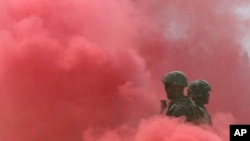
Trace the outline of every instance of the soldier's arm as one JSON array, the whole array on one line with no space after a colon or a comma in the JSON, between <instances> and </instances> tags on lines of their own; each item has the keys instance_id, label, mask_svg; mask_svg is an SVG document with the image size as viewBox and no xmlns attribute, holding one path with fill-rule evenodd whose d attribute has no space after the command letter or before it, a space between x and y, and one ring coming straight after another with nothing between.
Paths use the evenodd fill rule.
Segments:
<instances>
[{"instance_id":1,"label":"soldier's arm","mask_svg":"<svg viewBox=\"0 0 250 141\"><path fill-rule=\"evenodd\" d=\"M160 101L161 103L161 107L160 114L162 114L166 111L167 105L167 103L165 99L164 99Z\"/></svg>"}]
</instances>

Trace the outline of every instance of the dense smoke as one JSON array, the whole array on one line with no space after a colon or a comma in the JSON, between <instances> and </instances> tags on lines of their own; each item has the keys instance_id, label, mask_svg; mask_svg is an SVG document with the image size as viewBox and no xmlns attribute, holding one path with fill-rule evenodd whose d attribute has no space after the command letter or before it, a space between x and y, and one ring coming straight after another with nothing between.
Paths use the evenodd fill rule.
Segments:
<instances>
[{"instance_id":1,"label":"dense smoke","mask_svg":"<svg viewBox=\"0 0 250 141\"><path fill-rule=\"evenodd\" d=\"M242 15L238 12L241 5L247 5L243 3L212 0L208 1L190 0L183 1L145 0L107 0L103 1L97 0L59 0L52 1L46 0L1 0L0 5L0 110L0 139L6 141L154 141L179 141L203 140L208 141L228 141L228 125L234 123L249 123L250 115L248 108L249 98L249 62L248 53L244 48L247 44L248 19L242 19ZM160 99L165 98L165 93L161 81L163 74L173 70L181 70L187 74L189 81L196 79L206 79L212 86L211 98L207 109L212 113L214 127L198 127L184 123L181 119L170 119L166 117L159 116Z\"/></svg>"}]
</instances>

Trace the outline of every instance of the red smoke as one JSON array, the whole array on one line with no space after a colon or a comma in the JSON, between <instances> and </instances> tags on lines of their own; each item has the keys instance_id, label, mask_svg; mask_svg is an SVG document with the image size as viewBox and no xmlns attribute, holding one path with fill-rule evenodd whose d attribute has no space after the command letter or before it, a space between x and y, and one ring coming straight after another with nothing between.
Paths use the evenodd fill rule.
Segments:
<instances>
[{"instance_id":1,"label":"red smoke","mask_svg":"<svg viewBox=\"0 0 250 141\"><path fill-rule=\"evenodd\" d=\"M183 2L177 1L145 1L139 0L135 1L123 0L118 2L114 0L99 1L95 0L87 0L83 1L77 0L68 1L64 0L59 1L39 0L30 1L2 0L0 4L1 13L0 20L0 64L1 68L0 75L0 120L1 124L0 133L0 139L6 141L96 141L131 140L135 141L168 140L174 141L181 140L191 140L224 141L228 140L228 123L249 123L250 115L247 109L249 101L249 89L246 85L250 79L247 52L244 56L244 49L240 43L244 35L238 27L242 24L233 12L237 4L214 1L187 1ZM211 129L207 127L196 127L183 123L182 120L156 116L159 112L159 100L165 96L161 82L161 78L164 73L176 69L184 71L188 76L190 81L196 79L205 79L211 83L213 89L208 109L214 118L214 127Z\"/></svg>"}]
</instances>

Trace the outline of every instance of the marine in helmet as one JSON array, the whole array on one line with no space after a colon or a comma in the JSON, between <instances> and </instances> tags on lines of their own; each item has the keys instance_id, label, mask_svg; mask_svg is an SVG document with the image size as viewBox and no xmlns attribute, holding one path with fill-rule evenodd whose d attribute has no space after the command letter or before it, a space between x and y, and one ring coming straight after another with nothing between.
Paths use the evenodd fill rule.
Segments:
<instances>
[{"instance_id":1,"label":"marine in helmet","mask_svg":"<svg viewBox=\"0 0 250 141\"><path fill-rule=\"evenodd\" d=\"M184 88L188 86L188 82L187 77L183 72L179 71L173 71L164 75L162 81L164 85L167 96L170 102L169 103L164 105L164 100L160 101L162 102L162 109L165 105L167 108L166 115L169 116L179 117L184 116L186 117L186 121L194 122L203 117L203 113L197 105L186 96L184 94Z\"/></svg>"},{"instance_id":2,"label":"marine in helmet","mask_svg":"<svg viewBox=\"0 0 250 141\"><path fill-rule=\"evenodd\" d=\"M205 104L208 104L209 102L209 91L211 91L211 87L207 81L203 80L195 80L191 82L188 87L188 96L196 103L203 112L204 118L203 117L203 122L206 124L212 124L211 117L208 112L205 106Z\"/></svg>"}]
</instances>

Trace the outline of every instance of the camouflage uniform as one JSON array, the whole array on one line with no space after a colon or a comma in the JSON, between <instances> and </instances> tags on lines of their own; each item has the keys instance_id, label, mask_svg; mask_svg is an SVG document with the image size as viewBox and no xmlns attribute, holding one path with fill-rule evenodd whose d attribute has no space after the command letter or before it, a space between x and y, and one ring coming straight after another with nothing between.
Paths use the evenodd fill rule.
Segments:
<instances>
[{"instance_id":1,"label":"camouflage uniform","mask_svg":"<svg viewBox=\"0 0 250 141\"><path fill-rule=\"evenodd\" d=\"M165 104L166 106L167 112L166 110L166 115L169 116L179 117L184 116L186 117L186 121L195 123L201 118L204 116L203 113L199 107L192 101L186 96L184 96L183 91L177 96L176 97L172 95L177 95L174 91L174 90L171 92L169 92L168 87L178 87L182 89L188 85L188 81L186 75L182 72L178 71L174 71L169 73L168 73L164 76L162 81L165 87L167 94L167 95L170 100L171 101L167 104ZM164 105L163 101L162 104L163 105Z\"/></svg>"},{"instance_id":2,"label":"camouflage uniform","mask_svg":"<svg viewBox=\"0 0 250 141\"><path fill-rule=\"evenodd\" d=\"M206 108L207 107L202 106L204 107L200 106L199 107L202 111L204 116L202 120L200 121L203 123L210 125L212 125L212 122L211 117Z\"/></svg>"},{"instance_id":3,"label":"camouflage uniform","mask_svg":"<svg viewBox=\"0 0 250 141\"><path fill-rule=\"evenodd\" d=\"M209 100L209 91L211 91L211 88L208 82L204 80L195 80L190 83L188 87L188 96L192 98L192 99L199 107L203 113L204 116L203 117L202 121L203 123L211 125L212 123L211 117L208 112L205 106L203 105L208 104Z\"/></svg>"},{"instance_id":4,"label":"camouflage uniform","mask_svg":"<svg viewBox=\"0 0 250 141\"><path fill-rule=\"evenodd\" d=\"M203 113L199 107L192 101L188 98L189 97L184 96L183 97L176 100L172 100L169 104L166 114L168 116L173 116L177 117L184 116L186 117L186 121L188 121L193 122L193 121L197 122L203 117Z\"/></svg>"}]
</instances>

